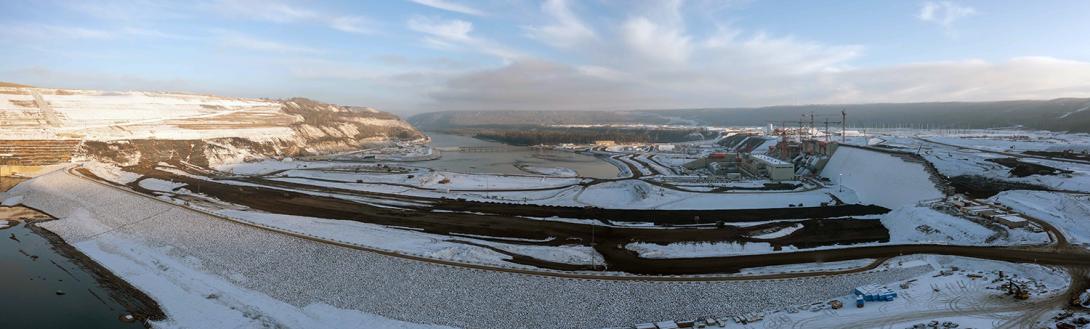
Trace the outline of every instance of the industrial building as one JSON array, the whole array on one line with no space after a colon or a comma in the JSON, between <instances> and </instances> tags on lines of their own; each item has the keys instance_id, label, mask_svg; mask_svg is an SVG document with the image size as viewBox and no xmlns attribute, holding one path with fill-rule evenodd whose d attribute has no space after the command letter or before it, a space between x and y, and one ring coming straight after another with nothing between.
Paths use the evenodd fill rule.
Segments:
<instances>
[{"instance_id":1,"label":"industrial building","mask_svg":"<svg viewBox=\"0 0 1090 329\"><path fill-rule=\"evenodd\" d=\"M947 203L955 210L965 215L990 220L994 222L1005 226L1009 228L1021 228L1029 226L1029 220L1023 216L1012 211L1006 207L984 199L971 200L961 195L955 195L947 199Z\"/></svg>"},{"instance_id":2,"label":"industrial building","mask_svg":"<svg viewBox=\"0 0 1090 329\"><path fill-rule=\"evenodd\" d=\"M762 154L750 154L741 161L741 168L751 175L758 177L766 177L773 181L795 180L795 175L794 164Z\"/></svg>"}]
</instances>

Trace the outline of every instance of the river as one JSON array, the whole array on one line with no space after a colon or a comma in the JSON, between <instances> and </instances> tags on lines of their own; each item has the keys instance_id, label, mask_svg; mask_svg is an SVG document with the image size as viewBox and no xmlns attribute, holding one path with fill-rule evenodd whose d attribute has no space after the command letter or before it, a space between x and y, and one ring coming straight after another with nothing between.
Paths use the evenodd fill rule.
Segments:
<instances>
[{"instance_id":1,"label":"river","mask_svg":"<svg viewBox=\"0 0 1090 329\"><path fill-rule=\"evenodd\" d=\"M440 170L467 173L488 173L529 175L514 165L519 162L529 165L541 167L561 167L575 170L581 177L604 178L616 178L620 172L615 166L593 156L562 151L542 150L528 150L500 152L442 152L442 157L436 160L417 162L411 164ZM483 140L471 137L431 132L426 132L432 139L431 146L438 147L506 146L505 144Z\"/></svg>"}]
</instances>

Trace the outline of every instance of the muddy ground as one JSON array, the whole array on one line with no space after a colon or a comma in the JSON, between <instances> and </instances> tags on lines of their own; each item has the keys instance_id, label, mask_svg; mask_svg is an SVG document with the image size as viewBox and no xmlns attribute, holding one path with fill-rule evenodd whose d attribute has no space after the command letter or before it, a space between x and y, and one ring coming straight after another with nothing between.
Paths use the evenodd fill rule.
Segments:
<instances>
[{"instance_id":1,"label":"muddy ground","mask_svg":"<svg viewBox=\"0 0 1090 329\"><path fill-rule=\"evenodd\" d=\"M1009 174L1014 177L1025 177L1035 175L1056 175L1068 173L1072 173L1069 171L1034 163L1024 162L1017 158L997 158L985 160L1002 165L1010 169Z\"/></svg>"}]
</instances>

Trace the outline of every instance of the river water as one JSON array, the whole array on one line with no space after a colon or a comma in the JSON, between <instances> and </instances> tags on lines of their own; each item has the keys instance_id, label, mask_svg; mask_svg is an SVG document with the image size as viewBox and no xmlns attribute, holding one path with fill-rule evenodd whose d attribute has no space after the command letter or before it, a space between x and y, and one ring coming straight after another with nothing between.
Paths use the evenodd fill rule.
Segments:
<instances>
[{"instance_id":1,"label":"river water","mask_svg":"<svg viewBox=\"0 0 1090 329\"><path fill-rule=\"evenodd\" d=\"M501 152L442 152L442 157L437 160L415 162L411 164L446 171L469 173L528 174L514 166L518 162L540 167L561 167L575 170L581 177L604 178L616 178L620 172L615 166L593 156L569 152L545 150L537 151L528 149L524 150ZM437 147L507 146L503 144L464 136L427 132L432 139L431 146Z\"/></svg>"},{"instance_id":2,"label":"river water","mask_svg":"<svg viewBox=\"0 0 1090 329\"><path fill-rule=\"evenodd\" d=\"M111 291L99 283L93 275L79 264L56 251L48 240L27 228L25 223L20 223L16 226L0 230L0 328L143 328L142 324L121 322L118 317L129 313L111 297ZM63 291L65 295L58 295L56 291Z\"/></svg>"}]
</instances>

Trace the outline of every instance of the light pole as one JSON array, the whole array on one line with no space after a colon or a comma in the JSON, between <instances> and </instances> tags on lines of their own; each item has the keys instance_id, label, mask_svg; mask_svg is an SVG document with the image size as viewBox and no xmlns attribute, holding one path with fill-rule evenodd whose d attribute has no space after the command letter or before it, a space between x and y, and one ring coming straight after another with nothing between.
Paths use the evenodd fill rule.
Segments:
<instances>
[{"instance_id":1,"label":"light pole","mask_svg":"<svg viewBox=\"0 0 1090 329\"><path fill-rule=\"evenodd\" d=\"M843 192L843 179L844 173L839 173L838 176L838 186L839 192Z\"/></svg>"}]
</instances>

